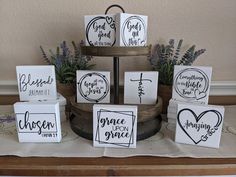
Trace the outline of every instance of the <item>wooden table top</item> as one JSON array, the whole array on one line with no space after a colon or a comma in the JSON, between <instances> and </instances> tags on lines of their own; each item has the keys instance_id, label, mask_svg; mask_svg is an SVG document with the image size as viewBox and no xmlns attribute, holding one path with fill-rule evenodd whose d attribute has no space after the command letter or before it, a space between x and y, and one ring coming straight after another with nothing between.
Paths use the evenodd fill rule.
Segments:
<instances>
[{"instance_id":1,"label":"wooden table top","mask_svg":"<svg viewBox=\"0 0 236 177\"><path fill-rule=\"evenodd\" d=\"M39 157L27 157L5 156L0 156L0 175L16 176L64 176L62 175L71 176L146 176L188 176L195 175L193 176L206 175L236 175L236 158L178 158L156 157L140 157L118 158L98 157L100 158L73 158ZM0 104L12 104L19 99L18 96L0 96ZM234 100L230 104L235 103L235 96L233 97L226 97ZM222 105L222 97L220 97L219 101Z\"/></svg>"},{"instance_id":2,"label":"wooden table top","mask_svg":"<svg viewBox=\"0 0 236 177\"><path fill-rule=\"evenodd\" d=\"M175 176L208 175L236 175L236 158L221 158L217 159L213 158L209 159L197 158L177 158L155 157L140 157L118 158L98 157L100 158L67 158L45 157L25 157L3 156L0 159L0 175L34 176L32 175L41 176L61 176L65 175L68 176L72 175L81 176Z\"/></svg>"}]
</instances>

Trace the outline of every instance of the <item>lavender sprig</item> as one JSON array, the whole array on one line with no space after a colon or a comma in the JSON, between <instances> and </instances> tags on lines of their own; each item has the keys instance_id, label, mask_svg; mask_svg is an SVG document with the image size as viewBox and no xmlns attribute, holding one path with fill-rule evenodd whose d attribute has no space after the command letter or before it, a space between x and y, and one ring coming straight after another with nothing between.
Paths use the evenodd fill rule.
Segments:
<instances>
[{"instance_id":1,"label":"lavender sprig","mask_svg":"<svg viewBox=\"0 0 236 177\"><path fill-rule=\"evenodd\" d=\"M166 85L171 85L173 80L173 76L174 66L177 65L191 65L197 58L198 57L206 51L206 49L202 49L195 51L195 45L192 45L184 54L180 60L180 56L181 50L183 39L179 40L176 50L174 50L174 46L175 42L174 39L170 39L168 45L160 44L156 44L153 49L152 53L149 58L149 61L154 70L160 71L159 72L159 82Z\"/></svg>"}]
</instances>

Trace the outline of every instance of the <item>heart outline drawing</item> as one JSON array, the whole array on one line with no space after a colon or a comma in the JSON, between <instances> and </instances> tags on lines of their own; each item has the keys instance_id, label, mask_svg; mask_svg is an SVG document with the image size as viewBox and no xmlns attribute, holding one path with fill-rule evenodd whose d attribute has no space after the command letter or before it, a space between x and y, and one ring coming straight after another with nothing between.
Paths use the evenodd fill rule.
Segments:
<instances>
[{"instance_id":1,"label":"heart outline drawing","mask_svg":"<svg viewBox=\"0 0 236 177\"><path fill-rule=\"evenodd\" d=\"M105 18L107 23L110 24L112 23L113 19L112 17L106 16L106 18Z\"/></svg>"},{"instance_id":2,"label":"heart outline drawing","mask_svg":"<svg viewBox=\"0 0 236 177\"><path fill-rule=\"evenodd\" d=\"M115 27L115 23L113 23L110 25L111 29L115 29L116 25Z\"/></svg>"},{"instance_id":3,"label":"heart outline drawing","mask_svg":"<svg viewBox=\"0 0 236 177\"><path fill-rule=\"evenodd\" d=\"M212 112L216 114L218 119L215 125L213 126L216 128L217 128L221 125L222 121L222 116L220 112L216 110L208 110L204 111L197 116L195 112L192 110L188 108L187 108L180 110L178 113L177 118L177 122L179 126L188 137L196 144L197 144L202 141L202 139L198 140L194 140L185 129L181 123L180 121L181 117L180 114L185 111L189 111L194 117L196 121L196 123L198 123L204 115L210 112Z\"/></svg>"},{"instance_id":4,"label":"heart outline drawing","mask_svg":"<svg viewBox=\"0 0 236 177\"><path fill-rule=\"evenodd\" d=\"M196 88L194 95L195 93L195 97L198 101L199 100L206 97L206 92L202 91L204 92L201 92L197 89Z\"/></svg>"}]
</instances>

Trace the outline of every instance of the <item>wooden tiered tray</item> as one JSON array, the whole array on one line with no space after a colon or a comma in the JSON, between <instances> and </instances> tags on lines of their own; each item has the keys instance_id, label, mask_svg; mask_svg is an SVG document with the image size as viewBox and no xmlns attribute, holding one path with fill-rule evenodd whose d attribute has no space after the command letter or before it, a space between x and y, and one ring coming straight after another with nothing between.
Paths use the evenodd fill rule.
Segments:
<instances>
[{"instance_id":1,"label":"wooden tiered tray","mask_svg":"<svg viewBox=\"0 0 236 177\"><path fill-rule=\"evenodd\" d=\"M113 95L111 103L115 104L119 104L123 103L123 95L120 94L119 85L119 57L127 56L149 56L151 52L151 45L148 46L136 47L109 47L87 46L81 46L81 53L84 55L94 56L109 57L113 57L114 91L110 94L114 94ZM155 105L138 105L138 115L137 140L145 139L153 135L159 131L161 127L161 122L162 120L160 114L162 110L162 99L159 97ZM86 103L82 103L78 104L75 97L70 98L71 106L71 110L72 114L70 117L71 127L74 132L83 137L92 140L93 138L93 104Z\"/></svg>"}]
</instances>

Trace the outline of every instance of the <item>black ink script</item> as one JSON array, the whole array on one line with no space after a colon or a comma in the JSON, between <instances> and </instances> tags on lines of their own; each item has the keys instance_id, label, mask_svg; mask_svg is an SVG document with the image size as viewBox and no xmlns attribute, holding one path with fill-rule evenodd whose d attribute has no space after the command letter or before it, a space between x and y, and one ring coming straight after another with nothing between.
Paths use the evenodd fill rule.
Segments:
<instances>
[{"instance_id":1,"label":"black ink script","mask_svg":"<svg viewBox=\"0 0 236 177\"><path fill-rule=\"evenodd\" d=\"M138 82L139 83L138 88L138 95L140 103L142 103L142 95L145 95L143 84L143 82L146 82L144 81L148 82L152 82L152 80L150 79L143 79L143 72L142 74L141 72L140 77L139 79L130 79L131 82Z\"/></svg>"},{"instance_id":2,"label":"black ink script","mask_svg":"<svg viewBox=\"0 0 236 177\"><path fill-rule=\"evenodd\" d=\"M50 77L52 76L48 76L46 80L45 78L45 80L41 78L42 79L35 78L37 79L33 80L31 78L31 74L25 75L27 74L19 74L19 85L20 89L19 87L20 92L25 92L27 90L28 86L44 87L42 86L47 85L53 84L51 83L55 80L52 78Z\"/></svg>"},{"instance_id":3,"label":"black ink script","mask_svg":"<svg viewBox=\"0 0 236 177\"><path fill-rule=\"evenodd\" d=\"M47 130L48 131L52 129L53 127L54 129L55 123L49 122L48 122L45 120L44 120L41 122L40 120L34 121L30 120L30 114L27 110L24 115L24 119L19 121L19 129L22 130L28 129L31 130L39 130L36 132L40 135L41 134L43 130Z\"/></svg>"},{"instance_id":4,"label":"black ink script","mask_svg":"<svg viewBox=\"0 0 236 177\"><path fill-rule=\"evenodd\" d=\"M210 129L210 125L206 124L202 122L200 123L196 122L194 123L188 120L187 120L185 124L184 123L184 127L187 129L190 128L193 128L197 130L198 133L200 129L210 130L208 129Z\"/></svg>"},{"instance_id":5,"label":"black ink script","mask_svg":"<svg viewBox=\"0 0 236 177\"><path fill-rule=\"evenodd\" d=\"M125 119L112 119L114 118L109 119L108 117L104 118L101 118L100 121L102 129L105 125L109 125L107 126L111 125L115 126L116 125L122 125L126 124L126 123Z\"/></svg>"},{"instance_id":6,"label":"black ink script","mask_svg":"<svg viewBox=\"0 0 236 177\"><path fill-rule=\"evenodd\" d=\"M115 138L117 137L118 139L123 138L129 138L129 136L130 136L128 131L128 127L123 126L119 126L122 125L126 124L126 123L125 119L118 119L120 118L116 119L112 118L110 120L107 116L106 118L102 118L100 119L101 127L113 125L111 131L107 131L105 132L106 140L107 141L111 138Z\"/></svg>"},{"instance_id":7,"label":"black ink script","mask_svg":"<svg viewBox=\"0 0 236 177\"><path fill-rule=\"evenodd\" d=\"M111 131L106 131L105 134L106 137L106 141L109 141L112 137L112 139L115 138L119 138L117 139L124 138L129 138L130 136L129 132L125 132Z\"/></svg>"}]
</instances>

